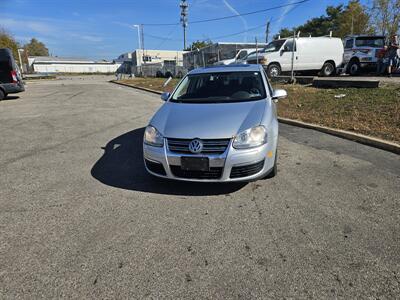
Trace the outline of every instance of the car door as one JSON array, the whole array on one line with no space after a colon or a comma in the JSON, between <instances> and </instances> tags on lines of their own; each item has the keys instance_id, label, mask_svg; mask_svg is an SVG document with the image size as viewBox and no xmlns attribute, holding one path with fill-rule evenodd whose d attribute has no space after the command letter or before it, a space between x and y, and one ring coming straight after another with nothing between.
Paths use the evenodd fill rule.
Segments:
<instances>
[{"instance_id":1,"label":"car door","mask_svg":"<svg viewBox=\"0 0 400 300\"><path fill-rule=\"evenodd\" d=\"M292 56L293 46L294 48L294 59L293 63L294 65L294 69L295 71L297 67L296 58L297 53L296 44L293 40L294 39L288 39L282 47L280 51L280 57L279 61L281 66L282 71L289 71L291 70L292 60Z\"/></svg>"},{"instance_id":2,"label":"car door","mask_svg":"<svg viewBox=\"0 0 400 300\"><path fill-rule=\"evenodd\" d=\"M344 63L348 63L352 57L354 52L352 49L353 49L354 43L354 39L352 38L350 39L346 39L344 43L344 48L343 61Z\"/></svg>"}]
</instances>

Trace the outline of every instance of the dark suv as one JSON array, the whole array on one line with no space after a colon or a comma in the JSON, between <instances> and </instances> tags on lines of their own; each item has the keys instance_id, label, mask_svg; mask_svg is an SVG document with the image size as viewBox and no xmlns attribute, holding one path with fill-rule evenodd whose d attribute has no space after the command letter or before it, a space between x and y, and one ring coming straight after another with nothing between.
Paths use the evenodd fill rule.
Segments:
<instances>
[{"instance_id":1,"label":"dark suv","mask_svg":"<svg viewBox=\"0 0 400 300\"><path fill-rule=\"evenodd\" d=\"M23 92L25 90L21 75L17 65L13 57L11 50L7 48L0 48L0 100L4 99L8 94L15 93Z\"/></svg>"}]
</instances>

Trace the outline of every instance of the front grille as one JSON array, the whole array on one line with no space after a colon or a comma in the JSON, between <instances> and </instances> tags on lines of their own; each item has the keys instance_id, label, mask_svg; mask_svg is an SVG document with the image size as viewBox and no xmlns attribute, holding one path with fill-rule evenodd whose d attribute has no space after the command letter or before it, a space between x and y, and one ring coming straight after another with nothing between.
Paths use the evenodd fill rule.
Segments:
<instances>
[{"instance_id":1,"label":"front grille","mask_svg":"<svg viewBox=\"0 0 400 300\"><path fill-rule=\"evenodd\" d=\"M162 164L160 163L155 162L147 160L145 160L146 166L151 172L161 175L166 175L166 172Z\"/></svg>"},{"instance_id":2,"label":"front grille","mask_svg":"<svg viewBox=\"0 0 400 300\"><path fill-rule=\"evenodd\" d=\"M206 139L201 141L203 144L203 148L200 154L216 154L218 155L224 153L230 143L230 139ZM192 153L189 149L189 145L192 140L190 139L174 139L168 138L167 141L169 150L172 152L185 154Z\"/></svg>"},{"instance_id":3,"label":"front grille","mask_svg":"<svg viewBox=\"0 0 400 300\"><path fill-rule=\"evenodd\" d=\"M261 161L253 164L248 165L240 166L233 167L231 170L230 178L237 178L250 176L256 174L261 171L264 165L264 160Z\"/></svg>"},{"instance_id":4,"label":"front grille","mask_svg":"<svg viewBox=\"0 0 400 300\"><path fill-rule=\"evenodd\" d=\"M174 176L182 178L193 179L217 179L221 178L223 170L223 168L221 167L211 167L209 171L190 171L182 170L180 166L172 166L171 164L170 169Z\"/></svg>"}]
</instances>

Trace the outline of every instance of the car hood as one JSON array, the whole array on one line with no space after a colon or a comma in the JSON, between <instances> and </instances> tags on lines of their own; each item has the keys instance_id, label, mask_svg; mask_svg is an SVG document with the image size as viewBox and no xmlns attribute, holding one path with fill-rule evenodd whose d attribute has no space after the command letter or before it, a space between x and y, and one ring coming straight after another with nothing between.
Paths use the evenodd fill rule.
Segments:
<instances>
[{"instance_id":1,"label":"car hood","mask_svg":"<svg viewBox=\"0 0 400 300\"><path fill-rule=\"evenodd\" d=\"M184 138L188 139L197 138L208 139L229 138L244 130L260 124L263 116L266 104L265 100L254 101L233 103L203 103L193 104L168 102L163 105L151 120L150 124L157 128L163 136L173 138Z\"/></svg>"}]
</instances>

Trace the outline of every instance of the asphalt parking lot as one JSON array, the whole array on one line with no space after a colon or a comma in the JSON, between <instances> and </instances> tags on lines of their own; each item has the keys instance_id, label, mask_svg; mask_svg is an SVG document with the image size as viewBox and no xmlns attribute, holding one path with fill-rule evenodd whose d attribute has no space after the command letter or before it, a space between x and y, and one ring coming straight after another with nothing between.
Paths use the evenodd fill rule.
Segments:
<instances>
[{"instance_id":1,"label":"asphalt parking lot","mask_svg":"<svg viewBox=\"0 0 400 300\"><path fill-rule=\"evenodd\" d=\"M158 96L109 83L107 77L87 76L28 83L26 92L0 103L0 298L52 298L209 299L271 299L275 298L352 299L394 299L400 296L400 161L397 155L310 130L284 125L280 126L279 173L274 179L230 185L190 184L154 179L144 172L141 148L143 130L153 113L162 103Z\"/></svg>"}]
</instances>

